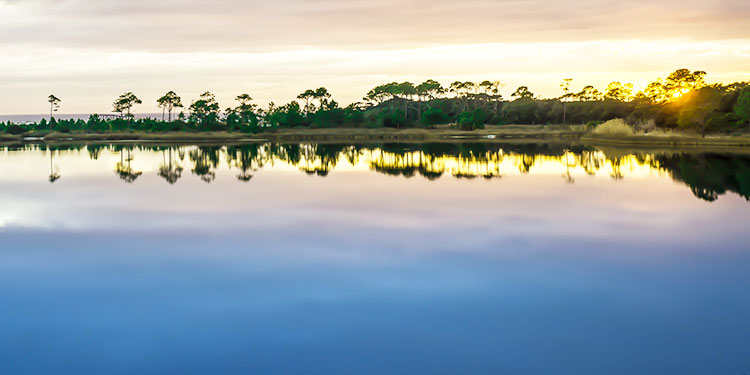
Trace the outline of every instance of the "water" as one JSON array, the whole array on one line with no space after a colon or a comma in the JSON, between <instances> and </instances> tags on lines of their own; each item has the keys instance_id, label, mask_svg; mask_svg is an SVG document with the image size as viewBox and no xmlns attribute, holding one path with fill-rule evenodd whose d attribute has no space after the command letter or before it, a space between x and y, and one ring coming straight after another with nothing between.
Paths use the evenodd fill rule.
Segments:
<instances>
[{"instance_id":1,"label":"water","mask_svg":"<svg viewBox=\"0 0 750 375\"><path fill-rule=\"evenodd\" d=\"M599 150L563 145L438 144L390 145L267 145L155 147L124 145L0 148L0 373L436 373L747 373L750 369L750 292L748 229L750 221L750 156L739 154Z\"/></svg>"}]
</instances>

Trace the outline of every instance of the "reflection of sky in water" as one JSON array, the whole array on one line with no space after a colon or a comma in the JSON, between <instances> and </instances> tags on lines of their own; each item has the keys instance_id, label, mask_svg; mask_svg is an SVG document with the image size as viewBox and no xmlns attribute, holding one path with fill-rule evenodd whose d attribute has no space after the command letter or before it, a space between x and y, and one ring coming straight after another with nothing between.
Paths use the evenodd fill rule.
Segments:
<instances>
[{"instance_id":1,"label":"reflection of sky in water","mask_svg":"<svg viewBox=\"0 0 750 375\"><path fill-rule=\"evenodd\" d=\"M377 373L394 372L742 373L750 367L746 338L750 333L746 317L750 312L747 231L750 208L737 194L728 194L711 203L699 199L681 182L675 183L666 172L636 163L615 180L606 166L590 177L581 167L573 167L574 185L563 176L569 168L549 158L524 175L510 158L501 160L501 179L457 179L447 175L435 180L389 176L371 171L372 155L363 155L353 166L341 160L326 178L308 175L279 159L256 170L248 183L237 181L238 168L229 169L223 154L214 180L208 185L190 172L194 165L186 154L181 178L173 186L157 175L163 152L132 151L131 169L144 172L131 184L125 183L114 172L121 155L105 150L93 161L85 150L60 152L53 161L62 178L49 184L49 155L38 151L0 153L0 302L0 368L5 372L356 372ZM451 168L458 160L442 160Z\"/></svg>"}]
</instances>

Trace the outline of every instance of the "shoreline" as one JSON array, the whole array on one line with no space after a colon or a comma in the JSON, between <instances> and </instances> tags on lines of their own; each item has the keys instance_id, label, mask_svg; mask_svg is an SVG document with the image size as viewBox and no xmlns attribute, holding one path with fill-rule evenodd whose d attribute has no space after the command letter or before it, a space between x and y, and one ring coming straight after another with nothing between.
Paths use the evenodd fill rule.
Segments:
<instances>
[{"instance_id":1,"label":"shoreline","mask_svg":"<svg viewBox=\"0 0 750 375\"><path fill-rule=\"evenodd\" d=\"M28 133L20 135L0 134L0 146L35 144L97 143L143 143L180 144L275 142L282 143L309 142L319 143L406 142L496 142L519 143L578 143L588 146L655 148L681 148L713 150L718 148L750 151L750 135L709 135L704 138L697 135L682 134L672 135L648 135L612 136L587 133L583 130L583 126L527 125L506 125L504 126L489 126L484 129L465 131L447 128L425 129L405 129L383 128L368 129L358 128L339 128L317 129L302 128L280 129L261 133L251 134L234 132L119 132L97 133Z\"/></svg>"}]
</instances>

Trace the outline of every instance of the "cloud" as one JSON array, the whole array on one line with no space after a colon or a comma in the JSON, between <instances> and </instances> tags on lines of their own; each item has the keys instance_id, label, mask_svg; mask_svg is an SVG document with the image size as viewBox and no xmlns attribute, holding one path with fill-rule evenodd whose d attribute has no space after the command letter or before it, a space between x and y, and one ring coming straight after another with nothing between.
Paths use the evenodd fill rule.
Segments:
<instances>
[{"instance_id":1,"label":"cloud","mask_svg":"<svg viewBox=\"0 0 750 375\"><path fill-rule=\"evenodd\" d=\"M599 87L613 80L629 81L652 80L682 66L709 71L709 80L725 82L750 79L750 31L746 21L750 16L750 2L743 0L629 0L571 0L566 2L545 0L298 0L254 1L226 0L0 0L0 114L44 113L49 92L65 98L64 112L108 111L113 98L125 91L135 91L151 105L142 111L156 111L153 99L167 90L176 90L188 98L210 89L226 105L239 93L249 91L261 104L286 102L308 87L327 86L342 105L356 101L372 86L387 81L436 79L441 81L498 79L506 83L507 94L523 83L542 96L557 96L559 78L567 77Z\"/></svg>"},{"instance_id":2,"label":"cloud","mask_svg":"<svg viewBox=\"0 0 750 375\"><path fill-rule=\"evenodd\" d=\"M10 1L0 2L6 8L0 18L0 43L158 51L252 51L306 46L357 49L386 48L410 48L443 44L602 40L607 39L661 39L678 37L700 40L746 38L750 36L746 21L750 14L750 5L744 0L722 0L710 2L694 0L629 1L609 0L573 0L564 2L544 0L510 0L506 1L388 0L281 0L272 2L228 0L205 1L147 0L118 1L112 0L38 0Z\"/></svg>"}]
</instances>

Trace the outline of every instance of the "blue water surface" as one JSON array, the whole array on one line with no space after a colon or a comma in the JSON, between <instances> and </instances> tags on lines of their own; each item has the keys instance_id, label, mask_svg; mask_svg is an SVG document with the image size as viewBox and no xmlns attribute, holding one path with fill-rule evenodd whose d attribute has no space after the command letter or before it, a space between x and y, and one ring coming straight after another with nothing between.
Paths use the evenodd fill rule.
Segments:
<instances>
[{"instance_id":1,"label":"blue water surface","mask_svg":"<svg viewBox=\"0 0 750 375\"><path fill-rule=\"evenodd\" d=\"M750 203L730 193L713 202L697 199L690 189L663 173L619 179L582 175L572 185L555 172L513 176L493 180L442 178L435 181L392 176L352 167L323 176L311 176L279 164L259 170L248 184L236 181L232 170L219 166L215 180L208 185L188 172L178 184L168 184L147 169L132 185L119 180L109 167L85 169L106 162L75 153L61 155L62 179L50 185L45 172L33 173L35 163L47 167L48 157L37 151L8 151L2 160L0 238L0 373L150 374L261 373L411 373L742 374L750 372L750 246L748 242Z\"/></svg>"}]
</instances>

